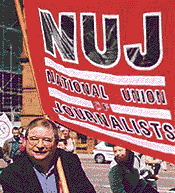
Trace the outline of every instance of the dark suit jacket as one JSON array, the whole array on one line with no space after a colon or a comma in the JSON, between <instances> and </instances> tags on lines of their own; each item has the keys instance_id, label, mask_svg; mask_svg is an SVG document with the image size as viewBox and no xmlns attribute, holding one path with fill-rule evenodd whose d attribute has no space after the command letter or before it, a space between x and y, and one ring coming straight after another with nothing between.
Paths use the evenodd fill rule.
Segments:
<instances>
[{"instance_id":1,"label":"dark suit jacket","mask_svg":"<svg viewBox=\"0 0 175 193\"><path fill-rule=\"evenodd\" d=\"M3 169L3 171L0 176L0 184L2 185L4 193L43 193L43 191L41 185L33 168L33 164L28 156L25 151L21 154L21 155L18 160L17 160L12 164L10 164L7 168ZM90 182L81 166L81 163L77 155L69 152L67 152L61 149L58 149L55 154L53 161L56 167L57 158L60 156L68 187L70 193L95 193L95 189L94 188ZM59 177L56 168L55 171L56 181L58 182Z\"/></svg>"}]
</instances>

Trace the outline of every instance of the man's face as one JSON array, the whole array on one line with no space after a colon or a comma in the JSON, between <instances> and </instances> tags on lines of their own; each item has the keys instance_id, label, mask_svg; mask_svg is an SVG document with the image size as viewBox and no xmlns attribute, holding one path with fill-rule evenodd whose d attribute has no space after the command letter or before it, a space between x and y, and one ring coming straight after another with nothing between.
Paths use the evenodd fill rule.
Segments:
<instances>
[{"instance_id":1,"label":"man's face","mask_svg":"<svg viewBox=\"0 0 175 193\"><path fill-rule=\"evenodd\" d=\"M66 144L65 146L64 142L61 141L60 143L59 141L57 147L62 149L66 150Z\"/></svg>"},{"instance_id":2,"label":"man's face","mask_svg":"<svg viewBox=\"0 0 175 193\"><path fill-rule=\"evenodd\" d=\"M20 138L20 131L15 129L12 131L13 137L17 142L19 142Z\"/></svg>"},{"instance_id":3,"label":"man's face","mask_svg":"<svg viewBox=\"0 0 175 193\"><path fill-rule=\"evenodd\" d=\"M51 161L51 160L53 157L56 150L56 144L53 130L45 127L39 126L38 126L30 130L29 131L28 136L26 142L26 151L28 155L33 159L31 160L37 161L42 160L46 160L46 159Z\"/></svg>"},{"instance_id":4,"label":"man's face","mask_svg":"<svg viewBox=\"0 0 175 193\"><path fill-rule=\"evenodd\" d=\"M19 130L15 130L15 128L12 132L13 136L19 136L20 132Z\"/></svg>"},{"instance_id":5,"label":"man's face","mask_svg":"<svg viewBox=\"0 0 175 193\"><path fill-rule=\"evenodd\" d=\"M69 131L68 130L64 130L63 133L66 138L69 134Z\"/></svg>"},{"instance_id":6,"label":"man's face","mask_svg":"<svg viewBox=\"0 0 175 193\"><path fill-rule=\"evenodd\" d=\"M21 128L20 128L19 131L21 134L23 129Z\"/></svg>"},{"instance_id":7,"label":"man's face","mask_svg":"<svg viewBox=\"0 0 175 193\"><path fill-rule=\"evenodd\" d=\"M114 146L114 156L118 159L116 160L123 161L127 159L127 156L126 149L118 146Z\"/></svg>"}]
</instances>

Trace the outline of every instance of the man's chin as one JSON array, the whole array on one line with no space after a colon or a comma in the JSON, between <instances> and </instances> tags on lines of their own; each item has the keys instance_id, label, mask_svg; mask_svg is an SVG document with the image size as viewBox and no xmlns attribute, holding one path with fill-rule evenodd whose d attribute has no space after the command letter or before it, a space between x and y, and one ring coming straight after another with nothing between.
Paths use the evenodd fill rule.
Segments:
<instances>
[{"instance_id":1,"label":"man's chin","mask_svg":"<svg viewBox=\"0 0 175 193\"><path fill-rule=\"evenodd\" d=\"M48 152L44 152L46 153L34 153L33 157L37 160L43 160L47 158L48 156Z\"/></svg>"},{"instance_id":2,"label":"man's chin","mask_svg":"<svg viewBox=\"0 0 175 193\"><path fill-rule=\"evenodd\" d=\"M126 159L122 157L118 157L117 160L122 162L123 161Z\"/></svg>"}]
</instances>

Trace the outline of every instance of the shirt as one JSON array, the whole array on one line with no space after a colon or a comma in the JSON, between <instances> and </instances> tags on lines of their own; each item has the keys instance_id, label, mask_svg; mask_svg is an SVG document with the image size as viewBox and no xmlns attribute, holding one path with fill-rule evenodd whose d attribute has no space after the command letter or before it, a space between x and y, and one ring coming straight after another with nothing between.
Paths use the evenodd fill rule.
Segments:
<instances>
[{"instance_id":1,"label":"shirt","mask_svg":"<svg viewBox=\"0 0 175 193\"><path fill-rule=\"evenodd\" d=\"M18 142L15 140L12 141L12 146L11 153L10 157L13 158L15 153L17 153L17 152L19 149L19 142Z\"/></svg>"},{"instance_id":2,"label":"shirt","mask_svg":"<svg viewBox=\"0 0 175 193\"><path fill-rule=\"evenodd\" d=\"M49 170L47 174L41 173L34 167L35 172L39 180L44 193L57 193L57 189L55 177L54 170L54 166L52 166Z\"/></svg>"}]
</instances>

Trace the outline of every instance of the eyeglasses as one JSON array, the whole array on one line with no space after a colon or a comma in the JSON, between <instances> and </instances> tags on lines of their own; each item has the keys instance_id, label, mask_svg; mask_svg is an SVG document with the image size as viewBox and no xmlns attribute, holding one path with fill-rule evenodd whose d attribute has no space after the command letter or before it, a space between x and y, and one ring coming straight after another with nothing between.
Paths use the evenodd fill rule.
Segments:
<instances>
[{"instance_id":1,"label":"eyeglasses","mask_svg":"<svg viewBox=\"0 0 175 193\"><path fill-rule=\"evenodd\" d=\"M28 137L29 143L34 146L38 144L40 139L41 141L42 139L42 143L46 146L50 145L53 141L51 138L42 138L44 139L40 138L32 137Z\"/></svg>"}]
</instances>

